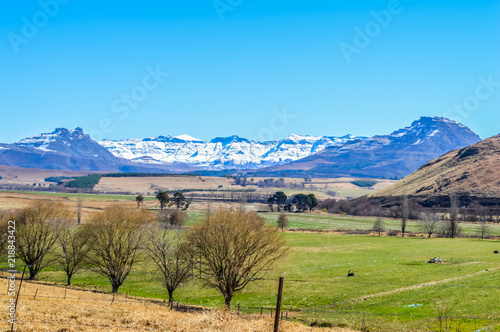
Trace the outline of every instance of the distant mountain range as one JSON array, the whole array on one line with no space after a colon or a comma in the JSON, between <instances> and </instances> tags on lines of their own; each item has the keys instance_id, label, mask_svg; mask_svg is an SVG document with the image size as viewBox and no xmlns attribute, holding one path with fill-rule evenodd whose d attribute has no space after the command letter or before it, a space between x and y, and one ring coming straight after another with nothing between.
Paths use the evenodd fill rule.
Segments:
<instances>
[{"instance_id":1,"label":"distant mountain range","mask_svg":"<svg viewBox=\"0 0 500 332\"><path fill-rule=\"evenodd\" d=\"M74 130L70 130L63 128L57 128L54 132L36 135L12 144L0 144L0 165L30 168L89 171L132 172L179 172L193 170L187 165L139 165L128 160L116 157L106 149L92 139L79 128Z\"/></svg>"},{"instance_id":2,"label":"distant mountain range","mask_svg":"<svg viewBox=\"0 0 500 332\"><path fill-rule=\"evenodd\" d=\"M199 167L211 169L255 169L263 167L285 164L303 158L332 146L341 146L351 141L367 138L349 135L341 137L319 137L303 135L291 135L284 139L277 141L271 141L259 142L235 136L225 137L218 137L206 142L187 135L173 137L169 136L161 136L152 138L119 140L119 141L106 140L98 142L117 157L128 159L137 163L159 164L170 163L184 163Z\"/></svg>"},{"instance_id":3,"label":"distant mountain range","mask_svg":"<svg viewBox=\"0 0 500 332\"><path fill-rule=\"evenodd\" d=\"M424 117L414 122L410 127L398 130L389 135L375 136L370 138L348 135L340 137L328 136L321 137L302 135L291 135L283 140L259 142L235 136L216 138L206 142L187 135L121 140L117 141L105 140L98 143L94 141L79 128L72 130L60 128L51 133L33 136L12 144L0 144L0 165L48 169L58 169L96 171L149 172L184 172L231 169L241 173L245 171L265 175L275 175L282 176L285 172L290 176L354 176L381 177L406 176L425 163L447 152L479 142L480 138L468 128L454 121L438 117L432 118Z\"/></svg>"},{"instance_id":4,"label":"distant mountain range","mask_svg":"<svg viewBox=\"0 0 500 332\"><path fill-rule=\"evenodd\" d=\"M379 135L364 139L351 140L342 145L327 147L318 153L285 165L272 167L260 170L259 175L274 175L286 172L288 176L297 176L303 174L313 175L318 177L343 176L374 177L403 177L411 173L430 160L434 159L450 151L470 145L481 141L480 137L468 128L460 123L441 117L423 117L413 122L411 126L395 131L388 135Z\"/></svg>"}]
</instances>

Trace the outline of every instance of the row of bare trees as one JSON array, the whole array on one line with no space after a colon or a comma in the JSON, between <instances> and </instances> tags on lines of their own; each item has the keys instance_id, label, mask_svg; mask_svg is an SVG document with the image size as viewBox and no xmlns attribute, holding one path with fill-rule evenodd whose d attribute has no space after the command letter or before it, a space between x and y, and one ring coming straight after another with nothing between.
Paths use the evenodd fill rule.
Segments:
<instances>
[{"instance_id":1,"label":"row of bare trees","mask_svg":"<svg viewBox=\"0 0 500 332\"><path fill-rule=\"evenodd\" d=\"M25 208L0 216L2 221L2 234L6 234L8 220L16 220L15 242L9 243L4 235L0 238L3 254L7 244L15 246L16 256L29 268L29 279L34 279L47 266L59 267L66 272L68 286L76 272L83 268L91 268L108 279L113 293L117 292L131 272L138 268L141 262L147 260L154 263L161 275L171 302L176 288L193 273L194 263L200 270L199 279L205 286L218 289L224 298L225 304L229 307L234 294L267 273L286 252L284 237L274 228L268 227L263 219L254 212L239 210L220 210L207 216L203 221L187 229L183 229L172 223L172 219L183 219L178 215L186 212L176 209L170 213L162 210L159 217L144 209L128 209L120 207L111 207L93 215L88 222L78 225L72 214L60 204L38 201Z\"/></svg>"}]
</instances>

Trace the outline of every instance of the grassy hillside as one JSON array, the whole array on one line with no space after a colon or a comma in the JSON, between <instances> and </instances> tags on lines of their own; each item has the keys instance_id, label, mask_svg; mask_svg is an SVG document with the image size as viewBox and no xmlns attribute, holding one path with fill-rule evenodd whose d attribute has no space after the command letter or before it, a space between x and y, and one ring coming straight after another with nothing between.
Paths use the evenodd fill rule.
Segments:
<instances>
[{"instance_id":1,"label":"grassy hillside","mask_svg":"<svg viewBox=\"0 0 500 332\"><path fill-rule=\"evenodd\" d=\"M417 195L424 197L431 195L446 195L454 193L465 193L481 197L500 197L500 170L498 166L500 161L500 134L463 149L452 151L439 158L429 162L413 173L394 184L372 194L373 197L386 196Z\"/></svg>"}]
</instances>

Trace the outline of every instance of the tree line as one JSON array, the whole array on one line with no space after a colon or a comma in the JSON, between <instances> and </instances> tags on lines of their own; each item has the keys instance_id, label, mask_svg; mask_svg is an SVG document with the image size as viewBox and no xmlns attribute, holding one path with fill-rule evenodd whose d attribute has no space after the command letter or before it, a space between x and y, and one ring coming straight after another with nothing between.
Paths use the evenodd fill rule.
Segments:
<instances>
[{"instance_id":1,"label":"tree line","mask_svg":"<svg viewBox=\"0 0 500 332\"><path fill-rule=\"evenodd\" d=\"M304 194L300 193L293 196L289 198L284 192L280 191L267 198L267 203L272 212L274 210L274 206L276 206L278 212L285 211L291 212L295 211L299 212L303 212L307 210L311 211L318 205L318 201L314 194Z\"/></svg>"},{"instance_id":2,"label":"tree line","mask_svg":"<svg viewBox=\"0 0 500 332\"><path fill-rule=\"evenodd\" d=\"M113 293L116 293L137 264L144 261L153 262L160 273L169 296L169 302L174 300L174 292L183 281L193 276L194 266L201 272L196 277L204 286L217 289L224 298L225 305L229 308L234 294L240 291L250 283L256 281L272 269L274 263L285 255L287 250L283 235L275 228L268 227L263 219L254 212L241 210L219 210L206 216L201 222L185 230L172 222L167 210L163 210L157 215L145 209L132 209L120 207L111 207L94 214L86 223L79 225L71 212L60 203L37 201L26 207L12 212L3 212L0 216L2 231L0 242L2 254L15 252L17 258L27 266L30 280L34 280L45 267L63 268L67 276L67 285L71 284L72 278L79 269L91 268L108 279ZM8 220L16 220L15 240L6 236ZM181 209L174 209L179 213L186 214Z\"/></svg>"}]
</instances>

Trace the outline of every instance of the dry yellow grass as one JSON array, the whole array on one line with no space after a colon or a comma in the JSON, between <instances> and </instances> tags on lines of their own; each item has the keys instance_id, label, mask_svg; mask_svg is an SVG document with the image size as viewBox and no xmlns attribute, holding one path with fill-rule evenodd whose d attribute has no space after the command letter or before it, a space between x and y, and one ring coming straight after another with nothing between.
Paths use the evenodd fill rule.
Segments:
<instances>
[{"instance_id":1,"label":"dry yellow grass","mask_svg":"<svg viewBox=\"0 0 500 332\"><path fill-rule=\"evenodd\" d=\"M53 176L84 176L94 172L78 171L56 170L50 170L27 168L15 167L0 165L0 174L3 178L0 180L0 184L9 185L33 185L33 183L39 183L43 186L48 187L50 183L44 181L45 178Z\"/></svg>"},{"instance_id":2,"label":"dry yellow grass","mask_svg":"<svg viewBox=\"0 0 500 332\"><path fill-rule=\"evenodd\" d=\"M272 331L273 321L270 317L266 319L214 310L197 313L183 313L169 310L169 305L136 299L128 298L124 295L116 295L114 302L112 295L81 290L39 283L25 281L21 290L17 315L18 321L15 331L122 331L208 331L262 332ZM280 331L295 332L312 330L312 328L294 322L282 321ZM7 315L6 310L9 297L1 295L1 307L4 308L0 316L2 320L2 330L10 330L10 325L6 323ZM338 328L314 328L313 331L323 331L348 332L353 330ZM7 279L1 278L0 286L3 290L7 289Z\"/></svg>"},{"instance_id":3,"label":"dry yellow grass","mask_svg":"<svg viewBox=\"0 0 500 332\"><path fill-rule=\"evenodd\" d=\"M165 177L123 177L119 178L111 177L103 177L94 188L95 191L104 193L109 192L125 192L140 193L144 195L148 194L153 195L156 191L163 190L201 189L205 190L207 189L238 190L245 189L244 187L232 184L234 180L221 177L177 176L167 176ZM250 186L250 188L256 188L256 186Z\"/></svg>"}]
</instances>

